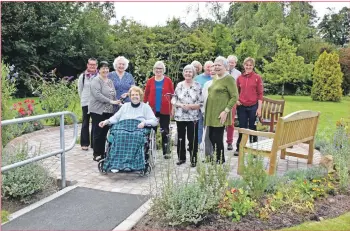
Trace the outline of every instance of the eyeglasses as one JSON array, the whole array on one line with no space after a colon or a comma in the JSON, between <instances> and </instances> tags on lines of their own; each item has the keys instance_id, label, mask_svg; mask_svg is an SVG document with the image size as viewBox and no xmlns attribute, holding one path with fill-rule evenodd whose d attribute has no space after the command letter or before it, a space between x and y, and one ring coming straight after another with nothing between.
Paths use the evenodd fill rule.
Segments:
<instances>
[{"instance_id":1,"label":"eyeglasses","mask_svg":"<svg viewBox=\"0 0 350 231\"><path fill-rule=\"evenodd\" d=\"M163 68L154 68L157 70L163 70Z\"/></svg>"}]
</instances>

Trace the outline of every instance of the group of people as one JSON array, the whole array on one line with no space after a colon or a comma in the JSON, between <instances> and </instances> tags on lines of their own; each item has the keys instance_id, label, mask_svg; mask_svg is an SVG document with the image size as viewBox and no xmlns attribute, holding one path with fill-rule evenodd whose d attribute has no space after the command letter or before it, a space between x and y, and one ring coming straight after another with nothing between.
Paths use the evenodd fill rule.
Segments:
<instances>
[{"instance_id":1,"label":"group of people","mask_svg":"<svg viewBox=\"0 0 350 231\"><path fill-rule=\"evenodd\" d=\"M186 152L189 151L191 166L196 167L198 150L201 146L211 161L215 159L217 163L225 163L224 148L224 131L227 130L227 150L233 150L234 121L237 113L240 127L256 130L255 119L261 115L261 107L263 95L263 85L261 77L254 72L255 60L249 57L244 60L243 65L244 69L243 74L236 69L237 60L236 56L231 55L226 58L221 56L217 57L214 61L206 61L204 65L204 73L201 63L197 61L185 66L182 73L184 80L178 83L174 90L174 84L169 76L165 76L166 70L165 64L161 61L157 61L153 67L154 76L148 79L144 91L136 86L133 76L126 71L129 61L121 55L115 59L113 64L115 71L109 73L109 64L103 61L98 64L97 60L92 58L88 60L86 71L79 76L78 83L78 89L82 107L83 117L81 132L81 146L83 150L88 150L89 145L93 150L93 159L97 161L104 157L105 142L108 131L108 124L113 124L124 119L136 119L140 121L139 128L149 125L155 127L159 124L162 140L162 151L165 159L170 158L169 147L169 128L171 116L176 121L177 129L177 149L178 159L177 166L186 163ZM234 155L238 155L241 134L239 135ZM92 120L91 137L89 135L89 126L90 116ZM257 141L257 137L252 137L252 142ZM186 136L188 141L186 146Z\"/></svg>"}]
</instances>

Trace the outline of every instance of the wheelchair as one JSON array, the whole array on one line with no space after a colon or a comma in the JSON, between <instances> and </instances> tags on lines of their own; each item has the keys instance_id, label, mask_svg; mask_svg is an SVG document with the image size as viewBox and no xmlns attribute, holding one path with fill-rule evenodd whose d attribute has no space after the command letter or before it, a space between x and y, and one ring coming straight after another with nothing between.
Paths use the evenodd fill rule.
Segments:
<instances>
[{"instance_id":1,"label":"wheelchair","mask_svg":"<svg viewBox=\"0 0 350 231\"><path fill-rule=\"evenodd\" d=\"M127 136L133 136L131 131L125 131L125 129L118 130L115 127L118 123L111 127L107 135L105 146L105 153L101 160L98 163L98 168L99 172L103 174L107 174L110 172L116 173L129 172L136 172L141 176L145 176L150 174L153 168L155 168L157 155L156 136L154 127L147 127L140 129L136 129L138 133L141 129L143 133L144 133L143 142L139 142L140 147L135 147L134 149L137 153L133 155L132 159L130 156L126 156L124 161L123 154L124 154L123 150L116 150L115 142L121 142L121 141L115 138L119 135L123 137L123 132L127 132ZM128 167L122 167L113 171L108 166L111 161L119 166L124 165L125 161ZM117 147L121 147L128 152L130 149L131 143L124 140L123 139L122 144ZM132 126L136 126L141 121L133 120L134 121ZM132 160L138 163L136 168L133 168ZM144 165L140 164L144 159ZM117 163L118 161L124 164ZM114 156L116 160L113 160Z\"/></svg>"}]
</instances>

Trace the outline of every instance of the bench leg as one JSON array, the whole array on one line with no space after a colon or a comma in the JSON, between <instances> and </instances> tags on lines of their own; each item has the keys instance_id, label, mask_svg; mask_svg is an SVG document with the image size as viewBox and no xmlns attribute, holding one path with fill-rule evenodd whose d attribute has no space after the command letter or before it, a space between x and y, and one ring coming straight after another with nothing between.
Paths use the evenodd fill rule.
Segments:
<instances>
[{"instance_id":1,"label":"bench leg","mask_svg":"<svg viewBox=\"0 0 350 231\"><path fill-rule=\"evenodd\" d=\"M307 164L311 164L313 163L314 147L314 140L310 140L312 141L309 141L309 148L308 157Z\"/></svg>"},{"instance_id":2,"label":"bench leg","mask_svg":"<svg viewBox=\"0 0 350 231\"><path fill-rule=\"evenodd\" d=\"M274 175L276 171L277 154L277 150L271 150L270 162L269 167L269 172L268 170L269 175Z\"/></svg>"},{"instance_id":3,"label":"bench leg","mask_svg":"<svg viewBox=\"0 0 350 231\"><path fill-rule=\"evenodd\" d=\"M286 149L282 149L281 152L280 158L283 159L285 159L286 153Z\"/></svg>"},{"instance_id":4,"label":"bench leg","mask_svg":"<svg viewBox=\"0 0 350 231\"><path fill-rule=\"evenodd\" d=\"M240 143L238 162L238 166L237 173L240 175L242 175L244 170L244 155L245 157L244 151L244 147L245 147L248 140L249 136L248 134L243 134L242 137L242 139Z\"/></svg>"}]
</instances>

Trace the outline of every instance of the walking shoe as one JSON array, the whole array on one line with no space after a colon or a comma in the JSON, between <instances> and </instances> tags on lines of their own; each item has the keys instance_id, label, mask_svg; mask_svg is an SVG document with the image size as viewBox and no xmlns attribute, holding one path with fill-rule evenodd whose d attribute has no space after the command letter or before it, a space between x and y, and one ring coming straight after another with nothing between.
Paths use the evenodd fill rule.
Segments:
<instances>
[{"instance_id":1,"label":"walking shoe","mask_svg":"<svg viewBox=\"0 0 350 231\"><path fill-rule=\"evenodd\" d=\"M180 160L175 164L180 165L181 165L185 163L187 161L183 160Z\"/></svg>"},{"instance_id":2,"label":"walking shoe","mask_svg":"<svg viewBox=\"0 0 350 231\"><path fill-rule=\"evenodd\" d=\"M170 159L171 158L170 155L166 154L163 155L164 159Z\"/></svg>"},{"instance_id":3,"label":"walking shoe","mask_svg":"<svg viewBox=\"0 0 350 231\"><path fill-rule=\"evenodd\" d=\"M237 150L234 152L234 156L239 156L239 150Z\"/></svg>"},{"instance_id":4,"label":"walking shoe","mask_svg":"<svg viewBox=\"0 0 350 231\"><path fill-rule=\"evenodd\" d=\"M227 146L227 150L233 150L233 145L232 144L228 144Z\"/></svg>"}]
</instances>

